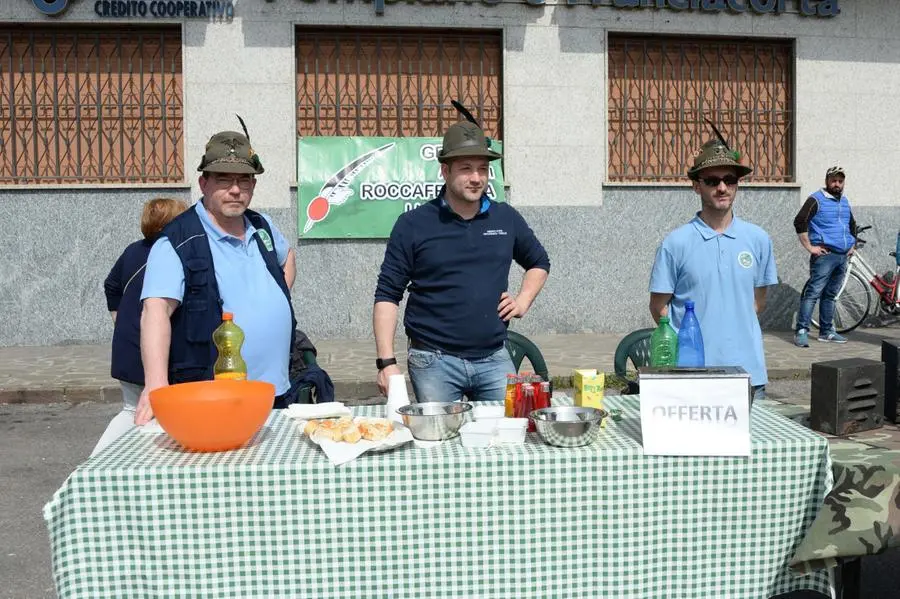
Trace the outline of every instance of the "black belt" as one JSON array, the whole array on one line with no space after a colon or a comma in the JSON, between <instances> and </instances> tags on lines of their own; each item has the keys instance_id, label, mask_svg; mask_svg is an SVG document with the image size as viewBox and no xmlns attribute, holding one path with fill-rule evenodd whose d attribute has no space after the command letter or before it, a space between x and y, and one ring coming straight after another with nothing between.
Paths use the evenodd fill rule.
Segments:
<instances>
[{"instance_id":1,"label":"black belt","mask_svg":"<svg viewBox=\"0 0 900 599\"><path fill-rule=\"evenodd\" d=\"M427 351L439 351L415 339L410 338L408 341L408 348L413 349Z\"/></svg>"},{"instance_id":2,"label":"black belt","mask_svg":"<svg viewBox=\"0 0 900 599\"><path fill-rule=\"evenodd\" d=\"M449 353L445 351L427 345L415 339L409 338L408 341L408 348L410 349L433 352L438 352L445 355L449 355L459 357L458 355ZM486 357L494 353L503 347L502 345L496 349L491 350L481 357Z\"/></svg>"}]
</instances>

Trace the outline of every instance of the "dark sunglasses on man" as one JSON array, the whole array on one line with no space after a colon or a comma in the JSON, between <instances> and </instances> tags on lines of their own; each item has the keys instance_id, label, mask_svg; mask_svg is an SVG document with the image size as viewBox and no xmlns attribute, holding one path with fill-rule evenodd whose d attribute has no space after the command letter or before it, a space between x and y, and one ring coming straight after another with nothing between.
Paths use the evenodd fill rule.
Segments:
<instances>
[{"instance_id":1,"label":"dark sunglasses on man","mask_svg":"<svg viewBox=\"0 0 900 599\"><path fill-rule=\"evenodd\" d=\"M730 187L738 184L739 178L733 175L727 175L721 178L716 176L701 177L699 180L709 187L718 187L721 182L723 182Z\"/></svg>"}]
</instances>

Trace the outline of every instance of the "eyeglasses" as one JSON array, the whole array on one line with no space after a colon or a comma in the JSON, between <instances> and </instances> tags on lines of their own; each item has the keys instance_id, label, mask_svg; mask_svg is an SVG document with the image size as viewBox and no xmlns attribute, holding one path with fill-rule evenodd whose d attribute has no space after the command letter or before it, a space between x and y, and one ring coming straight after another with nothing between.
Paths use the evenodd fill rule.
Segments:
<instances>
[{"instance_id":1,"label":"eyeglasses","mask_svg":"<svg viewBox=\"0 0 900 599\"><path fill-rule=\"evenodd\" d=\"M246 191L251 188L254 180L252 176L248 175L240 175L234 176L220 175L216 174L211 177L212 182L218 187L230 189L236 184L242 191Z\"/></svg>"},{"instance_id":2,"label":"eyeglasses","mask_svg":"<svg viewBox=\"0 0 900 599\"><path fill-rule=\"evenodd\" d=\"M713 176L700 178L700 180L706 185L710 187L718 187L720 183L724 182L728 187L738 185L739 177L732 175L727 175L721 178Z\"/></svg>"}]
</instances>

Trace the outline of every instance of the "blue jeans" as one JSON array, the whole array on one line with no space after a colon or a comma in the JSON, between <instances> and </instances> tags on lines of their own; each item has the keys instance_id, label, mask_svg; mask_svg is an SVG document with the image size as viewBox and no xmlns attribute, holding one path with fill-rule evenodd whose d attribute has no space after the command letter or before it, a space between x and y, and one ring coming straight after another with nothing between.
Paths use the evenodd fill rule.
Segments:
<instances>
[{"instance_id":1,"label":"blue jeans","mask_svg":"<svg viewBox=\"0 0 900 599\"><path fill-rule=\"evenodd\" d=\"M801 299L796 329L810 329L811 316L817 300L820 301L819 312L819 327L821 336L834 331L833 319L835 303L835 298L843 281L847 268L848 258L845 254L831 253L820 256L810 256L810 277L805 292Z\"/></svg>"},{"instance_id":2,"label":"blue jeans","mask_svg":"<svg viewBox=\"0 0 900 599\"><path fill-rule=\"evenodd\" d=\"M504 347L494 353L481 359L465 359L449 355L444 352L409 348L408 353L408 370L417 402L445 402L460 401L465 396L472 401L503 401L505 397L506 375L516 373L507 349Z\"/></svg>"}]
</instances>

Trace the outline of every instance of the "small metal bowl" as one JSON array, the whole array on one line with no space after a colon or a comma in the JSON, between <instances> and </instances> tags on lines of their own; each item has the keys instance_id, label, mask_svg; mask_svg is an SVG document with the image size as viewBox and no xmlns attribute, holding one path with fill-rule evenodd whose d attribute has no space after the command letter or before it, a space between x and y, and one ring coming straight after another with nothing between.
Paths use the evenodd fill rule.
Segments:
<instances>
[{"instance_id":1,"label":"small metal bowl","mask_svg":"<svg viewBox=\"0 0 900 599\"><path fill-rule=\"evenodd\" d=\"M599 435L603 419L609 415L605 410L588 407L559 406L534 410L528 415L534 423L539 436L546 444L562 447L573 447L586 445L595 441Z\"/></svg>"},{"instance_id":2,"label":"small metal bowl","mask_svg":"<svg viewBox=\"0 0 900 599\"><path fill-rule=\"evenodd\" d=\"M404 423L416 439L427 441L437 441L449 439L458 436L460 427L466 420L466 413L473 409L471 403L459 402L428 402L405 405L396 410L401 415Z\"/></svg>"}]
</instances>

